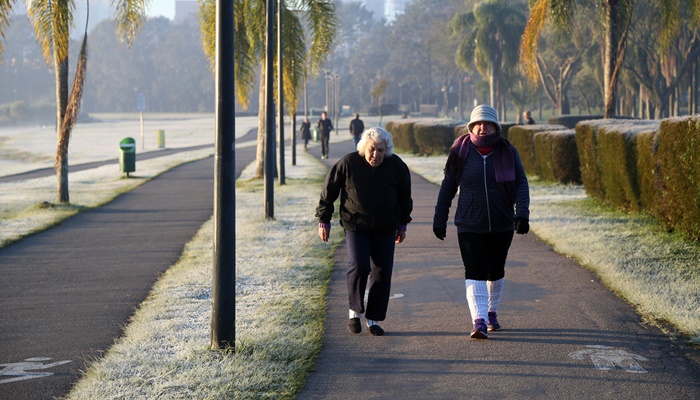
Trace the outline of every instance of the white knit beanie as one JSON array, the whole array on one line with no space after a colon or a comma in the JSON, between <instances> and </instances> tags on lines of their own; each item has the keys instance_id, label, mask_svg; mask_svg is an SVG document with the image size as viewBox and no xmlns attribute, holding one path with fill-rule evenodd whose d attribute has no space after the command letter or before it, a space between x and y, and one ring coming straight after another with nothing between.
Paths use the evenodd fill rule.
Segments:
<instances>
[{"instance_id":1,"label":"white knit beanie","mask_svg":"<svg viewBox=\"0 0 700 400\"><path fill-rule=\"evenodd\" d=\"M498 121L498 115L496 110L492 107L488 105L479 105L472 110L468 127L471 132L473 124L484 121L491 122L496 126L499 133L502 129Z\"/></svg>"}]
</instances>

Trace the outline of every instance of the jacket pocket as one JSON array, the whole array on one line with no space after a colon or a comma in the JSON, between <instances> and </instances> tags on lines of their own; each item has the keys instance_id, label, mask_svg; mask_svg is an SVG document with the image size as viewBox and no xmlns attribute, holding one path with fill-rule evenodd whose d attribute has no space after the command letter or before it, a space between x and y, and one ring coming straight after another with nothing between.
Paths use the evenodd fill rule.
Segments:
<instances>
[{"instance_id":1,"label":"jacket pocket","mask_svg":"<svg viewBox=\"0 0 700 400\"><path fill-rule=\"evenodd\" d=\"M473 207L474 197L472 193L460 191L458 199L458 202L455 214L455 223L460 224L470 225L475 221L472 221L474 217L474 212Z\"/></svg>"}]
</instances>

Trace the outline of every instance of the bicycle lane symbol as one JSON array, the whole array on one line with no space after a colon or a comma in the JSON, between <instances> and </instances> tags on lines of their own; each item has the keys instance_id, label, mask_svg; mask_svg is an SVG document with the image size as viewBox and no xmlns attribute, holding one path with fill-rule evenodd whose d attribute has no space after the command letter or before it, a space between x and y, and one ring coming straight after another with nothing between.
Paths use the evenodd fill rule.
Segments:
<instances>
[{"instance_id":1,"label":"bicycle lane symbol","mask_svg":"<svg viewBox=\"0 0 700 400\"><path fill-rule=\"evenodd\" d=\"M28 358L21 362L0 364L0 384L30 379L45 377L55 374L51 372L32 372L35 370L42 370L51 368L68 363L73 362L70 360L56 361L56 362L45 364L42 362L51 360L51 358L41 357L36 357L32 358Z\"/></svg>"},{"instance_id":2,"label":"bicycle lane symbol","mask_svg":"<svg viewBox=\"0 0 700 400\"><path fill-rule=\"evenodd\" d=\"M588 355L597 370L613 370L618 367L630 373L647 373L647 371L638 364L637 361L648 361L648 359L639 355L627 352L626 350L617 350L610 346L596 345L587 345L587 350L581 350L569 353L569 356L573 359L583 360Z\"/></svg>"}]
</instances>

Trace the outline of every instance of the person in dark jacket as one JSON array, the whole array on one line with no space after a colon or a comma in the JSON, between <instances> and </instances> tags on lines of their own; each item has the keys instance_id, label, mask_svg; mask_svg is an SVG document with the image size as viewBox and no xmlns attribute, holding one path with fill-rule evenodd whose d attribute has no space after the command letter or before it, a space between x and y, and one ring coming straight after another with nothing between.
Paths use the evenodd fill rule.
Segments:
<instances>
[{"instance_id":1,"label":"person in dark jacket","mask_svg":"<svg viewBox=\"0 0 700 400\"><path fill-rule=\"evenodd\" d=\"M468 125L469 133L460 136L451 147L444 171L444 177L439 192L433 222L433 232L440 241L445 239L449 210L453 199L459 188L459 195L454 220L456 226L460 251L465 270L466 295L473 323L472 338L484 339L488 337L487 331L499 331L501 327L497 319L497 313L503 288L506 258L515 232L522 234L529 232L529 185L518 152L501 134L501 128L496 110L489 105L478 105L472 112Z\"/></svg>"},{"instance_id":2,"label":"person in dark jacket","mask_svg":"<svg viewBox=\"0 0 700 400\"><path fill-rule=\"evenodd\" d=\"M390 133L381 128L369 128L364 131L356 151L343 156L328 172L316 212L318 219L318 234L323 241L328 241L335 200L340 197L339 212L341 225L345 232L349 257L347 276L349 307L348 329L353 333L361 333L360 318L364 312L369 333L379 337L385 333L378 323L385 320L389 301L394 258L395 244L402 243L406 237L406 225L410 222L413 205L411 194L411 176L407 166L393 151L393 141ZM366 308L363 300L369 277L370 282Z\"/></svg>"},{"instance_id":3,"label":"person in dark jacket","mask_svg":"<svg viewBox=\"0 0 700 400\"><path fill-rule=\"evenodd\" d=\"M327 159L329 154L329 143L330 133L334 128L331 120L327 118L327 114L324 110L321 115L321 119L319 120L317 124L320 135L322 155L322 159Z\"/></svg>"},{"instance_id":4,"label":"person in dark jacket","mask_svg":"<svg viewBox=\"0 0 700 400\"><path fill-rule=\"evenodd\" d=\"M357 112L354 119L350 123L349 127L350 133L353 137L355 148L357 147L363 131L365 129L363 121L359 118L359 114Z\"/></svg>"},{"instance_id":5,"label":"person in dark jacket","mask_svg":"<svg viewBox=\"0 0 700 400\"><path fill-rule=\"evenodd\" d=\"M529 125L533 125L536 123L535 122L531 115L531 111L529 110L525 110L527 111L523 112L523 124Z\"/></svg>"},{"instance_id":6,"label":"person in dark jacket","mask_svg":"<svg viewBox=\"0 0 700 400\"><path fill-rule=\"evenodd\" d=\"M310 129L311 125L308 119L309 118L305 118L301 125L300 131L301 133L301 137L304 142L304 150L308 150L308 143L311 138L311 134Z\"/></svg>"}]
</instances>

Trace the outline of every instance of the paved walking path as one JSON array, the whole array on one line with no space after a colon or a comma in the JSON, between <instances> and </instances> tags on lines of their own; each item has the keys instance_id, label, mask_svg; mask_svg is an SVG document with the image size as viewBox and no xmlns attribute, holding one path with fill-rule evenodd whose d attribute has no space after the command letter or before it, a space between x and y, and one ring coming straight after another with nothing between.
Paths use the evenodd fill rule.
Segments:
<instances>
[{"instance_id":1,"label":"paved walking path","mask_svg":"<svg viewBox=\"0 0 700 400\"><path fill-rule=\"evenodd\" d=\"M39 379L14 380L6 375L0 376L0 399L50 399L66 395L90 362L107 350L119 336L137 306L144 300L159 276L178 260L184 246L213 214L214 156L204 159L179 166L124 194L105 206L81 213L63 222L57 227L26 238L0 250L0 371L9 366L33 373L54 375ZM255 158L255 146L236 152L236 171L238 175ZM237 139L237 143L254 139L254 132ZM25 362L26 369L14 363Z\"/></svg>"},{"instance_id":2,"label":"paved walking path","mask_svg":"<svg viewBox=\"0 0 700 400\"><path fill-rule=\"evenodd\" d=\"M488 340L469 339L471 324L466 300L463 270L454 227L443 242L432 234L432 220L438 187L413 173L414 220L408 225L407 240L396 248L392 293L387 320L380 325L387 331L384 337L372 337L364 326L362 334L354 335L347 330L347 293L345 285L346 248L338 252L328 298L328 314L322 351L299 399L488 399L679 399L700 398L700 370L687 357L697 357L698 352L674 344L657 329L642 325L634 310L604 287L593 274L570 259L557 254L532 234L515 236L507 261L505 288L499 315L503 331L490 333ZM331 158L323 161L330 166L343 154L352 150L350 141L329 146ZM319 158L319 149L310 149ZM336 220L331 229L339 229Z\"/></svg>"},{"instance_id":3,"label":"paved walking path","mask_svg":"<svg viewBox=\"0 0 700 400\"><path fill-rule=\"evenodd\" d=\"M432 236L431 223L437 187L414 174L413 178L414 220L409 226L407 241L397 247L393 291L388 318L383 324L387 336L353 335L347 331L347 308L344 275L347 255L341 247L330 286L323 349L299 399L461 399L465 398L668 399L700 398L700 375L690 359L698 354L675 344L656 329L643 326L632 308L609 292L591 273L553 251L533 235L516 236L507 265L506 284L500 315L504 331L491 334L488 340L477 341L467 338L470 327L462 270L454 230L443 243ZM0 384L0 399L48 399L66 394L84 366L108 348L160 274L177 260L183 246L212 214L213 157L178 167L127 193L106 206L79 215L50 230L25 239L0 250L0 364L25 360L32 365L52 365L53 377ZM351 149L351 141L336 143L332 138L329 165ZM254 150L236 153L237 172L255 157ZM319 147L309 148L320 159Z\"/></svg>"}]
</instances>

